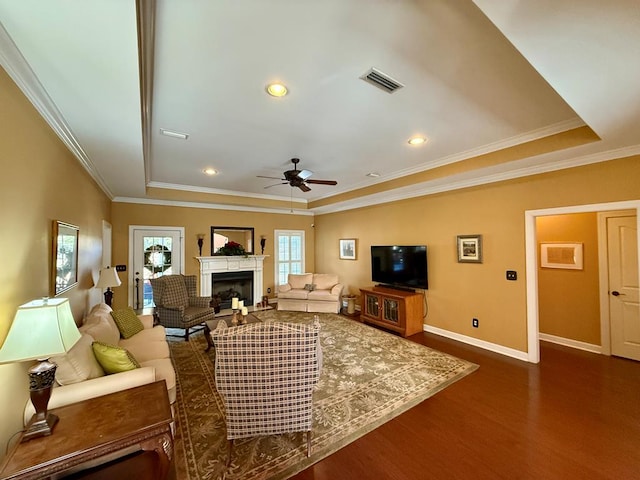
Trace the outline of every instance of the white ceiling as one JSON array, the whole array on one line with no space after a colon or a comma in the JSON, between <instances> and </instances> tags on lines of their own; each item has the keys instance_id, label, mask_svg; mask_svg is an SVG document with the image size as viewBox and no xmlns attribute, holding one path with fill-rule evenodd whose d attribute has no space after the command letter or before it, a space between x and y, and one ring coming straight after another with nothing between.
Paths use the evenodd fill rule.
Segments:
<instances>
[{"instance_id":1,"label":"white ceiling","mask_svg":"<svg viewBox=\"0 0 640 480\"><path fill-rule=\"evenodd\" d=\"M587 163L640 152L640 5L637 0L545 0L527 1L457 0L254 0L220 1L200 0L155 2L155 46L140 50L153 60L152 88L141 88L136 0L0 0L0 62L112 198L144 198L146 186L250 196L287 199L291 196L310 201L453 162L586 124L601 137L601 141L468 174L478 176L526 168L553 169L561 165ZM308 194L284 184L265 189L274 182L256 175L276 176L291 168L290 158L300 157L300 167L314 172L313 179L336 179L338 187L314 185ZM406 86L390 95L359 79L371 66L380 69ZM267 96L264 85L278 79L289 87L290 95L278 99ZM152 94L150 124L143 123L141 98ZM417 134L426 136L430 142L420 147L409 146L406 139ZM161 128L190 134L186 141L160 135ZM201 173L208 166L221 172L212 178ZM364 175L370 171L382 174L377 180ZM149 127L149 145L145 151L145 127ZM151 27L150 17L142 16L145 29ZM140 2L153 12L154 1Z\"/></svg>"}]
</instances>

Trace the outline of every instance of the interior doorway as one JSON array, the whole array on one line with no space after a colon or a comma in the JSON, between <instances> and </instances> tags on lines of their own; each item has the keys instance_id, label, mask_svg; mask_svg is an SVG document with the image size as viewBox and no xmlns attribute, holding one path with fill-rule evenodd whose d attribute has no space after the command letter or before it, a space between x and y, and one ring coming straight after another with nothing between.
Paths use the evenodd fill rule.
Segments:
<instances>
[{"instance_id":1,"label":"interior doorway","mask_svg":"<svg viewBox=\"0 0 640 480\"><path fill-rule=\"evenodd\" d=\"M538 242L536 228L536 218L540 216L590 212L603 212L617 210L634 210L636 217L636 229L638 216L640 216L640 200L617 202L600 204L584 205L525 211L525 235L526 269L527 315L527 358L529 362L539 363L540 359L539 336L538 278ZM636 255L636 267L639 261L640 255ZM636 250L640 249L637 245Z\"/></svg>"},{"instance_id":2,"label":"interior doorway","mask_svg":"<svg viewBox=\"0 0 640 480\"><path fill-rule=\"evenodd\" d=\"M602 212L598 215L601 237L600 244L601 284L607 286L601 290L601 335L605 353L630 359L640 361L640 315L638 271L638 221L635 211Z\"/></svg>"}]
</instances>

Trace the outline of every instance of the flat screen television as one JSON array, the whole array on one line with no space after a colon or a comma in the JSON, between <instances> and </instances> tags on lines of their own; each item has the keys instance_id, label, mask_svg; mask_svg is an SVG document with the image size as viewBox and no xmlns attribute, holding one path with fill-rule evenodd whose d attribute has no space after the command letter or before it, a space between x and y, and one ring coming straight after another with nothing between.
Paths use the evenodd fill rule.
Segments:
<instances>
[{"instance_id":1,"label":"flat screen television","mask_svg":"<svg viewBox=\"0 0 640 480\"><path fill-rule=\"evenodd\" d=\"M371 246L371 258L372 280L385 285L409 288L428 289L427 252L427 246L399 246Z\"/></svg>"}]
</instances>

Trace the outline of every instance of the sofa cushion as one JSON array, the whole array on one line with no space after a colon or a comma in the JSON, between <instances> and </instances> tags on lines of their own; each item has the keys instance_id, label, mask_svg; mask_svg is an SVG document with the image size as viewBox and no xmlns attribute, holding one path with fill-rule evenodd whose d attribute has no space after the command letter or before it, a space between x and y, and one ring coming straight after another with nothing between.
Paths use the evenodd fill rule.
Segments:
<instances>
[{"instance_id":1,"label":"sofa cushion","mask_svg":"<svg viewBox=\"0 0 640 480\"><path fill-rule=\"evenodd\" d=\"M309 273L310 274L288 274L288 282L291 286L292 289L304 289L304 285L313 283L313 274Z\"/></svg>"},{"instance_id":2,"label":"sofa cushion","mask_svg":"<svg viewBox=\"0 0 640 480\"><path fill-rule=\"evenodd\" d=\"M175 371L171 359L167 358L162 359L157 359L140 362L141 367L153 367L155 370L155 380L165 380L167 386L169 401L170 403L174 403L176 399L176 380Z\"/></svg>"},{"instance_id":3,"label":"sofa cushion","mask_svg":"<svg viewBox=\"0 0 640 480\"><path fill-rule=\"evenodd\" d=\"M297 299L306 300L308 296L311 292L304 289L292 289L286 292L281 292L277 295L279 299Z\"/></svg>"},{"instance_id":4,"label":"sofa cushion","mask_svg":"<svg viewBox=\"0 0 640 480\"><path fill-rule=\"evenodd\" d=\"M104 370L108 374L112 374L140 368L140 364L136 360L126 349L96 341L93 341L92 348L96 358Z\"/></svg>"},{"instance_id":5,"label":"sofa cushion","mask_svg":"<svg viewBox=\"0 0 640 480\"><path fill-rule=\"evenodd\" d=\"M313 274L313 282L316 286L316 290L329 290L338 283L338 275L334 274Z\"/></svg>"},{"instance_id":6,"label":"sofa cushion","mask_svg":"<svg viewBox=\"0 0 640 480\"><path fill-rule=\"evenodd\" d=\"M161 341L151 340L145 340L140 337L140 333L130 339L126 339L121 340L118 346L129 351L138 362L143 362L149 360L156 359L169 358L170 354L168 344L165 339Z\"/></svg>"},{"instance_id":7,"label":"sofa cushion","mask_svg":"<svg viewBox=\"0 0 640 480\"><path fill-rule=\"evenodd\" d=\"M337 302L339 299L339 295L335 294L331 294L329 290L316 290L312 292L309 292L308 297L308 301L333 301Z\"/></svg>"},{"instance_id":8,"label":"sofa cushion","mask_svg":"<svg viewBox=\"0 0 640 480\"><path fill-rule=\"evenodd\" d=\"M127 339L144 330L144 326L131 307L113 311L110 313L116 324L123 339Z\"/></svg>"},{"instance_id":9,"label":"sofa cushion","mask_svg":"<svg viewBox=\"0 0 640 480\"><path fill-rule=\"evenodd\" d=\"M93 352L92 345L94 340L89 334L83 333L78 341L66 354L51 357L50 360L57 365L55 376L57 383L61 385L67 385L80 382L88 379L100 377L106 374L96 359Z\"/></svg>"},{"instance_id":10,"label":"sofa cushion","mask_svg":"<svg viewBox=\"0 0 640 480\"><path fill-rule=\"evenodd\" d=\"M120 332L118 328L110 314L111 308L105 305L106 309L97 309L94 307L89 315L85 318L84 323L79 329L82 333L87 333L92 336L95 341L97 341L112 345L117 345L120 338Z\"/></svg>"}]
</instances>

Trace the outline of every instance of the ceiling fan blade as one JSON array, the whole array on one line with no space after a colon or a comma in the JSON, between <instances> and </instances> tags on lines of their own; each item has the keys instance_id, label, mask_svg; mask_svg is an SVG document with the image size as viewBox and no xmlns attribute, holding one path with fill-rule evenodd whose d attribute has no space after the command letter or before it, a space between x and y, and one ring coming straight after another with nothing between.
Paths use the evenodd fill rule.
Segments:
<instances>
[{"instance_id":1,"label":"ceiling fan blade","mask_svg":"<svg viewBox=\"0 0 640 480\"><path fill-rule=\"evenodd\" d=\"M309 178L314 173L308 170L302 170L297 173L298 178L299 178L304 181L305 180Z\"/></svg>"},{"instance_id":2,"label":"ceiling fan blade","mask_svg":"<svg viewBox=\"0 0 640 480\"><path fill-rule=\"evenodd\" d=\"M307 192L311 190L306 184L302 183L298 185L297 185L303 192Z\"/></svg>"},{"instance_id":3,"label":"ceiling fan blade","mask_svg":"<svg viewBox=\"0 0 640 480\"><path fill-rule=\"evenodd\" d=\"M255 177L259 178L263 178L272 179L280 180L284 181L286 179L281 179L280 177L276 177L266 176L258 175Z\"/></svg>"},{"instance_id":4,"label":"ceiling fan blade","mask_svg":"<svg viewBox=\"0 0 640 480\"><path fill-rule=\"evenodd\" d=\"M329 185L333 186L337 185L337 181L333 180L321 180L309 179L305 182L312 184Z\"/></svg>"},{"instance_id":5,"label":"ceiling fan blade","mask_svg":"<svg viewBox=\"0 0 640 480\"><path fill-rule=\"evenodd\" d=\"M288 184L288 182L280 182L282 183L278 183L266 186L263 188L265 189L273 187L273 186L284 185Z\"/></svg>"}]
</instances>

